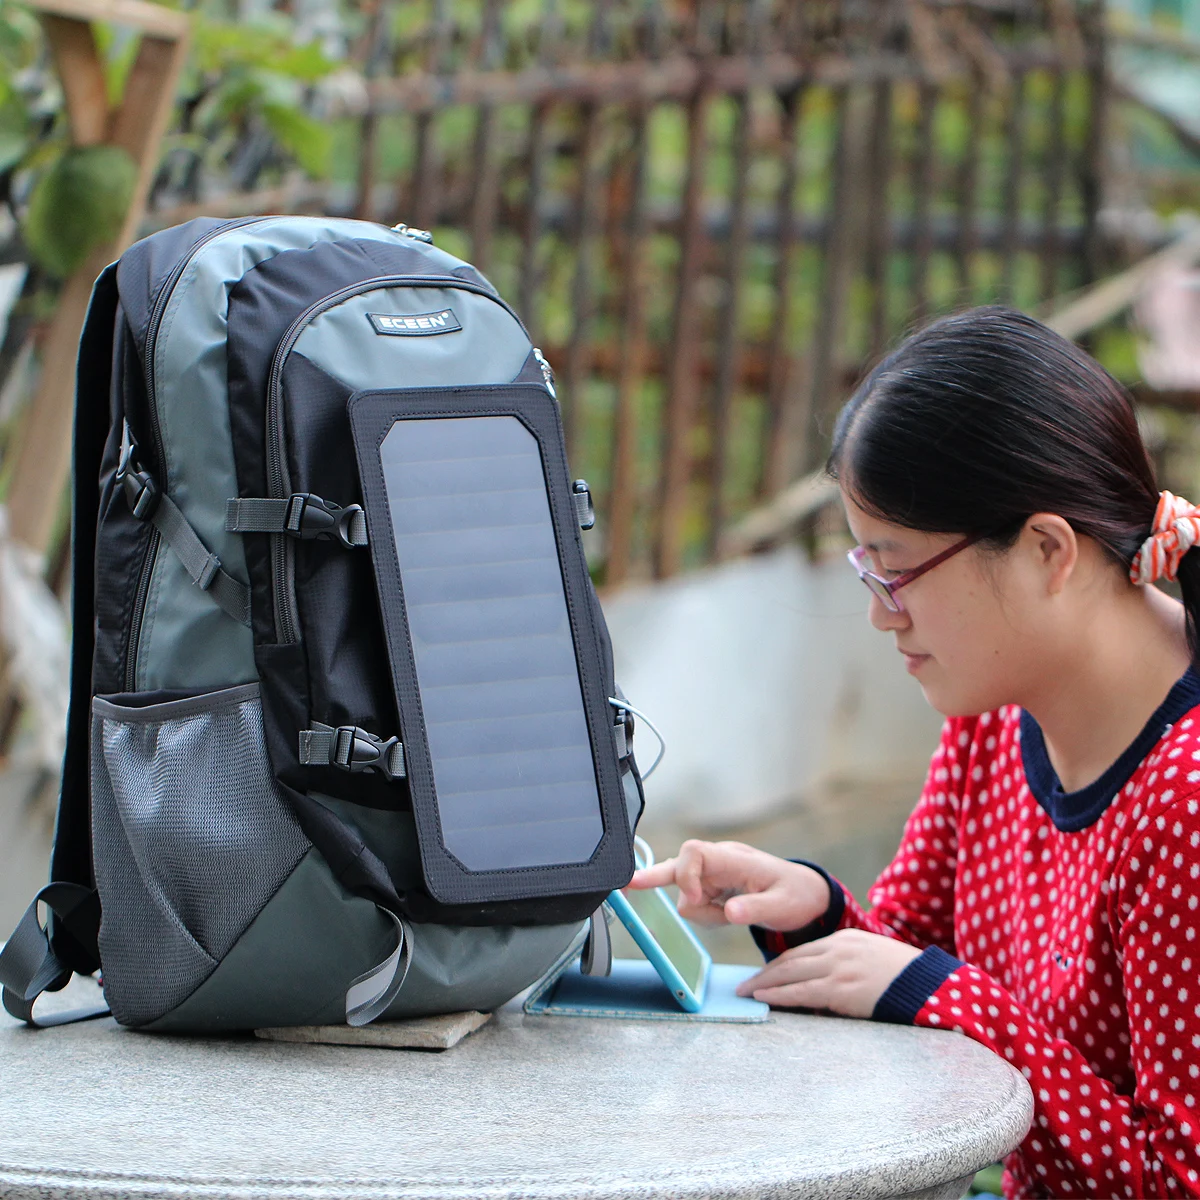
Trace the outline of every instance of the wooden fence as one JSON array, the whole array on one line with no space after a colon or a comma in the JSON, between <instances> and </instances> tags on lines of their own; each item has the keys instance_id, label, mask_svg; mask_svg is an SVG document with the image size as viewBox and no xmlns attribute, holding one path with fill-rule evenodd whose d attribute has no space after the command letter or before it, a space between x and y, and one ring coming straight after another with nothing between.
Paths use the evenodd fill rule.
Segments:
<instances>
[{"instance_id":1,"label":"wooden fence","mask_svg":"<svg viewBox=\"0 0 1200 1200\"><path fill-rule=\"evenodd\" d=\"M377 0L360 51L369 78L367 102L357 119L357 215L433 228L438 242L478 264L516 305L557 371L573 468L592 482L600 515L597 572L609 586L713 559L729 522L823 458L832 415L863 367L912 326L952 306L1006 300L1028 307L1092 281L1103 268L1099 225L1105 107L1101 4L773 0L595 0L587 4L485 0L467 10L442 0L396 7Z\"/></svg>"}]
</instances>

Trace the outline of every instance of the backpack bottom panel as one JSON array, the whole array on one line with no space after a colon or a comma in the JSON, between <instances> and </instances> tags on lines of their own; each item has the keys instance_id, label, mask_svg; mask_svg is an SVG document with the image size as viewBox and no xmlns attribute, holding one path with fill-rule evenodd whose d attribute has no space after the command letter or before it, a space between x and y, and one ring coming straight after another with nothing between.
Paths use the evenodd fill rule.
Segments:
<instances>
[{"instance_id":1,"label":"backpack bottom panel","mask_svg":"<svg viewBox=\"0 0 1200 1200\"><path fill-rule=\"evenodd\" d=\"M394 944L392 924L370 901L351 895L336 881L321 855L311 850L241 938L199 988L171 1012L143 1028L156 1032L223 1032L272 1026L344 1024L346 991L351 981L387 956ZM396 1019L475 1009L490 1012L546 973L574 938L580 926L572 925L529 927L458 927L413 925L413 962L399 995L379 1020Z\"/></svg>"}]
</instances>

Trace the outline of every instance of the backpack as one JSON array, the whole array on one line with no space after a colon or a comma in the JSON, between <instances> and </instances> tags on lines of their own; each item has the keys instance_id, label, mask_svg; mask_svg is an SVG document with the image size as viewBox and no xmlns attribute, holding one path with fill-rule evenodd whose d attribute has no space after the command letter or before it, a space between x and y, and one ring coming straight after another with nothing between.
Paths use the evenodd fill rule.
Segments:
<instances>
[{"instance_id":1,"label":"backpack","mask_svg":"<svg viewBox=\"0 0 1200 1200\"><path fill-rule=\"evenodd\" d=\"M569 479L552 372L513 311L474 267L433 246L425 231L334 218L193 219L137 243L97 279L79 348L74 455L71 705L50 879L0 954L5 1008L32 1024L36 996L101 969L105 1001L120 1024L155 1031L210 1031L340 1023L498 1007L578 949L606 894L628 882L644 792L632 751L633 716L614 682L611 648L579 533L595 520L586 483Z\"/></svg>"}]
</instances>

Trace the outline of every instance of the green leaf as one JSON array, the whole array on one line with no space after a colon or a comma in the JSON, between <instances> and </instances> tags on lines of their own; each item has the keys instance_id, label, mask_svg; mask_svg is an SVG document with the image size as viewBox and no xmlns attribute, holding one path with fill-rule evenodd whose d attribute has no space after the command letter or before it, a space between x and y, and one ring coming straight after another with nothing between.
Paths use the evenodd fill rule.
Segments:
<instances>
[{"instance_id":1,"label":"green leaf","mask_svg":"<svg viewBox=\"0 0 1200 1200\"><path fill-rule=\"evenodd\" d=\"M24 156L29 147L29 142L25 134L6 130L0 130L0 172L6 171L17 164Z\"/></svg>"},{"instance_id":2,"label":"green leaf","mask_svg":"<svg viewBox=\"0 0 1200 1200\"><path fill-rule=\"evenodd\" d=\"M106 145L69 149L36 181L21 226L25 244L38 263L54 275L65 277L82 264L92 250L111 241L119 232L136 182L137 166L131 156L120 148Z\"/></svg>"},{"instance_id":3,"label":"green leaf","mask_svg":"<svg viewBox=\"0 0 1200 1200\"><path fill-rule=\"evenodd\" d=\"M309 175L319 178L327 177L332 149L332 133L328 127L293 108L268 103L262 110L263 118L280 145L289 152Z\"/></svg>"}]
</instances>

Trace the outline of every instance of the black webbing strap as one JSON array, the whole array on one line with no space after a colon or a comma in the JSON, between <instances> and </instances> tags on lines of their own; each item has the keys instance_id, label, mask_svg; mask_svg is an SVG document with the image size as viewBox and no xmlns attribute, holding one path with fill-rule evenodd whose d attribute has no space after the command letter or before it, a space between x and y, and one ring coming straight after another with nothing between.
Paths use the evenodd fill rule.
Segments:
<instances>
[{"instance_id":1,"label":"black webbing strap","mask_svg":"<svg viewBox=\"0 0 1200 1200\"><path fill-rule=\"evenodd\" d=\"M366 546L368 542L366 514L359 504L342 506L310 493L298 493L286 498L235 498L227 500L225 530L232 532L282 533L301 539L319 539L334 540L349 548Z\"/></svg>"},{"instance_id":2,"label":"black webbing strap","mask_svg":"<svg viewBox=\"0 0 1200 1200\"><path fill-rule=\"evenodd\" d=\"M250 627L250 588L223 570L219 557L209 550L173 500L161 490L151 475L136 462L136 447L126 425L121 461L117 476L133 514L140 520L149 520L171 548L197 586L210 595L223 611L244 626Z\"/></svg>"},{"instance_id":3,"label":"black webbing strap","mask_svg":"<svg viewBox=\"0 0 1200 1200\"><path fill-rule=\"evenodd\" d=\"M72 968L62 962L52 947L50 937L38 917L38 902L47 906L61 925L61 932L76 942L87 957L99 961L96 946L100 912L97 892L79 885L59 882L49 884L38 893L0 953L0 981L4 1008L14 1017L32 1026L47 1027L108 1015L109 1010L104 1005L48 1015L36 1020L33 1014L34 1003L43 992L59 990L71 979Z\"/></svg>"},{"instance_id":4,"label":"black webbing strap","mask_svg":"<svg viewBox=\"0 0 1200 1200\"><path fill-rule=\"evenodd\" d=\"M250 627L250 589L223 570L218 556L208 550L195 531L169 496L162 494L150 519L179 559L197 586L208 593L227 614L244 626Z\"/></svg>"},{"instance_id":5,"label":"black webbing strap","mask_svg":"<svg viewBox=\"0 0 1200 1200\"><path fill-rule=\"evenodd\" d=\"M352 772L371 770L380 772L389 780L403 778L406 774L404 747L397 737L382 739L360 727L348 726L331 727L313 720L312 727L299 733L299 761L305 765L330 765Z\"/></svg>"}]
</instances>

